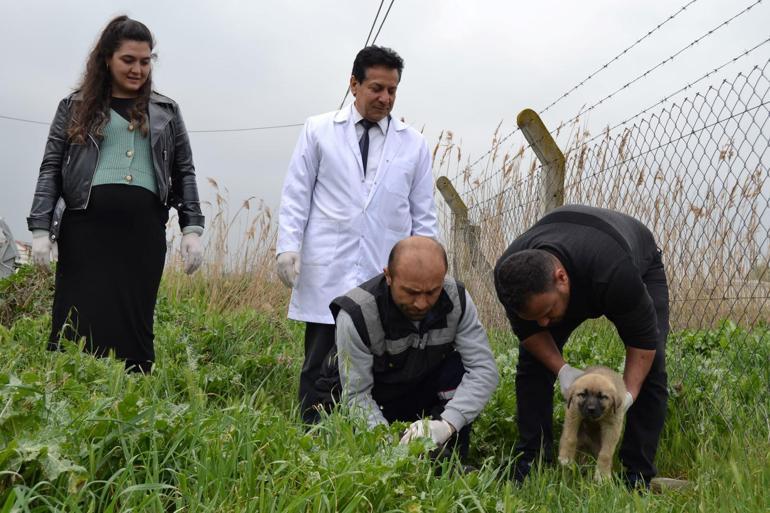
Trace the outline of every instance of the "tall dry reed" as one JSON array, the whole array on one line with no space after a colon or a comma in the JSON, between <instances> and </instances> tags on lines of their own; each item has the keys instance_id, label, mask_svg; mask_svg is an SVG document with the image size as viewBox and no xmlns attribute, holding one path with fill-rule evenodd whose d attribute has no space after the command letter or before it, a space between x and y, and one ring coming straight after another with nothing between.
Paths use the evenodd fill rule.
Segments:
<instances>
[{"instance_id":1,"label":"tall dry reed","mask_svg":"<svg viewBox=\"0 0 770 513\"><path fill-rule=\"evenodd\" d=\"M168 241L166 270L162 284L173 297L180 298L195 295L203 298L211 311L223 311L249 307L268 313L284 314L290 293L279 280L275 271L275 247L277 236L277 222L270 208L261 200L251 197L241 202L233 211L226 186L222 187L211 177L206 180L215 193L214 203L204 202L203 208L207 225L203 236L204 248L204 262L199 271L190 276L184 274L179 248L180 237L174 225L176 219L169 219L170 235Z\"/></svg>"},{"instance_id":2,"label":"tall dry reed","mask_svg":"<svg viewBox=\"0 0 770 513\"><path fill-rule=\"evenodd\" d=\"M755 69L750 75L739 75L732 85L681 101L632 124L591 136L587 122L578 119L568 126L558 126L553 135L564 151L566 162L565 203L578 203L619 210L641 219L653 232L664 254L671 295L671 321L673 328L711 328L725 318L749 326L770 320L770 277L766 271L770 250L770 170L766 159L770 156L768 135L761 130L770 116L767 98L770 82L761 69ZM449 177L469 207L470 229L458 234L451 212L439 199L443 236L448 245L453 273L467 283L487 325L501 327L508 324L492 288L491 269L508 244L543 215L544 174L533 153L524 143L498 144L504 139L497 127L487 159L472 169L462 161L462 151L454 141L453 133L444 132L434 151L435 173Z\"/></svg>"}]
</instances>

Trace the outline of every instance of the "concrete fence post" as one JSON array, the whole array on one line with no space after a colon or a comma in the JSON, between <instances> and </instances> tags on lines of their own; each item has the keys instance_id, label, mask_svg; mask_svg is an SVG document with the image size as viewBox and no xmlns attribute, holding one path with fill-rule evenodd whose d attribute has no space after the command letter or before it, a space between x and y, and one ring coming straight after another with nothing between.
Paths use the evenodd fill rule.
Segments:
<instances>
[{"instance_id":1,"label":"concrete fence post","mask_svg":"<svg viewBox=\"0 0 770 513\"><path fill-rule=\"evenodd\" d=\"M481 253L481 231L479 226L470 224L467 207L449 179L442 175L436 182L436 186L453 214L451 230L452 246L452 264L455 274L460 274L462 270L462 263L468 260L472 268L483 273L491 272L491 268ZM468 258L462 257L468 254Z\"/></svg>"},{"instance_id":2,"label":"concrete fence post","mask_svg":"<svg viewBox=\"0 0 770 513\"><path fill-rule=\"evenodd\" d=\"M517 123L541 164L543 172L541 184L542 198L541 196L543 214L555 208L564 204L565 157L557 145L537 113L530 109L525 109L518 114Z\"/></svg>"},{"instance_id":3,"label":"concrete fence post","mask_svg":"<svg viewBox=\"0 0 770 513\"><path fill-rule=\"evenodd\" d=\"M465 244L465 235L469 230L469 226L468 211L467 207L449 179L445 176L440 176L436 182L436 186L439 191L452 212L452 218L450 231L452 251L452 265L454 273L458 273L460 269L460 263L459 256Z\"/></svg>"}]
</instances>

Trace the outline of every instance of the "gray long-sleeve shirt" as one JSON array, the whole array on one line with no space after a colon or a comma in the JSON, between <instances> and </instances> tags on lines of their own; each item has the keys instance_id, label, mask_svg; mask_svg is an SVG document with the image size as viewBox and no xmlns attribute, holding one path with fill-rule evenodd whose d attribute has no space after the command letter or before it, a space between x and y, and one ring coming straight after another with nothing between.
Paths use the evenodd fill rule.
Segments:
<instances>
[{"instance_id":1,"label":"gray long-sleeve shirt","mask_svg":"<svg viewBox=\"0 0 770 513\"><path fill-rule=\"evenodd\" d=\"M459 353L466 372L454 394L445 407L441 417L450 423L458 431L477 417L490 398L498 383L498 373L495 361L484 329L480 322L477 310L469 294L465 291L466 309L458 323L454 343L455 350ZM365 418L370 427L388 423L372 395L374 383L373 363L374 355L361 339L349 314L340 310L336 320L336 339L340 374L343 390L343 401L354 411Z\"/></svg>"}]
</instances>

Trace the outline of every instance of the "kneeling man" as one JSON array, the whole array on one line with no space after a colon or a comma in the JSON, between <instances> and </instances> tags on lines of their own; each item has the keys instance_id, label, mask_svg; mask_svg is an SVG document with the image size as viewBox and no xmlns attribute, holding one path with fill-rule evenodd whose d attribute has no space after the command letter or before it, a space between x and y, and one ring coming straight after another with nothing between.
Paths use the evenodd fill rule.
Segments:
<instances>
[{"instance_id":1,"label":"kneeling man","mask_svg":"<svg viewBox=\"0 0 770 513\"><path fill-rule=\"evenodd\" d=\"M454 434L461 459L467 455L470 425L488 401L498 382L498 373L486 334L478 318L476 307L462 284L447 275L447 258L443 247L433 239L416 236L402 240L393 247L384 272L334 300L330 305L336 321L336 342L342 390L342 401L354 411L365 417L370 427L395 421L414 421L400 442L405 443L419 436L431 437L439 447L447 443Z\"/></svg>"}]
</instances>

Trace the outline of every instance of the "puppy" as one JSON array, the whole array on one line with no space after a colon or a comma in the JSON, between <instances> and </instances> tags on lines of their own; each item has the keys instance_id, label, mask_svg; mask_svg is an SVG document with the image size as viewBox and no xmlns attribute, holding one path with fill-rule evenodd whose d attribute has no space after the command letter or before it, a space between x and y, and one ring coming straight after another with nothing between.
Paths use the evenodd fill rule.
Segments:
<instances>
[{"instance_id":1,"label":"puppy","mask_svg":"<svg viewBox=\"0 0 770 513\"><path fill-rule=\"evenodd\" d=\"M576 379L568 390L565 417L559 452L559 462L563 465L568 465L574 462L577 451L586 452L596 457L595 480L600 481L611 476L612 459L621 434L625 413L623 406L626 389L621 375L611 369L601 366L585 368L585 374Z\"/></svg>"}]
</instances>

